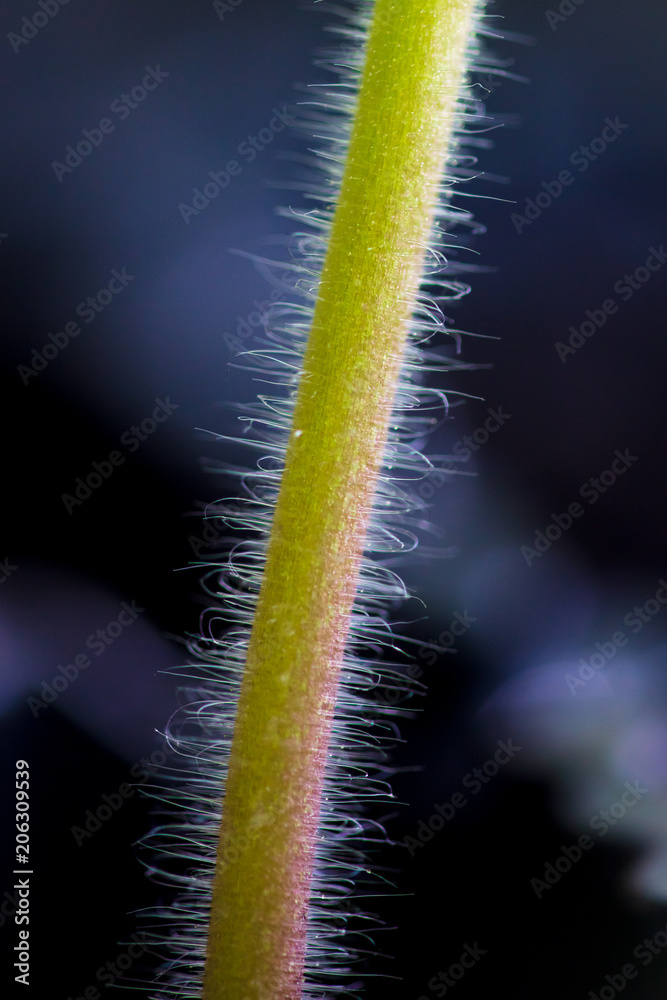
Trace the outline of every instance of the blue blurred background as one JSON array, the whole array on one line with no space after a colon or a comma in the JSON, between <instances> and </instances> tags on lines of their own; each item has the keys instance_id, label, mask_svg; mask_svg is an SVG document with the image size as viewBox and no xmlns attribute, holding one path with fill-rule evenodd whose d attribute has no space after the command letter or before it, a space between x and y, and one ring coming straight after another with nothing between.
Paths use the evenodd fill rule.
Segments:
<instances>
[{"instance_id":1,"label":"blue blurred background","mask_svg":"<svg viewBox=\"0 0 667 1000\"><path fill-rule=\"evenodd\" d=\"M661 582L667 575L665 408L666 145L663 118L666 11L658 0L561 3L548 8L521 0L500 0L488 8L490 26L525 37L488 44L524 82L485 75L475 81L496 126L478 157L481 177L470 184L477 219L488 229L472 243L487 271L471 275L472 293L445 311L458 327L492 339L463 338L462 359L482 366L445 379L456 406L425 446L438 465L460 470L422 483L436 532L423 551L396 564L416 598L394 612L411 639L428 693L394 754L396 806L385 807L386 827L399 846L380 851L373 862L397 888L368 904L387 923L364 967L367 997L442 997L442 978L470 944L487 952L455 985L460 999L493 989L516 1000L601 996L658 997L667 985L667 949L636 950L667 927L667 640ZM34 996L102 995L138 926L132 911L170 898L145 878L133 841L149 830L151 807L134 792L112 809L125 782L149 783L163 755L161 731L178 704L175 677L160 672L185 659L180 637L196 630L204 602L196 563L213 552L198 511L234 487L202 470L202 458L248 462L239 449L206 440L195 429L234 434L236 418L228 403L251 400L258 387L235 354L252 344L275 288L239 251L270 255L293 227L275 206L302 203L289 182L306 147L280 117L304 95L293 84L327 81L311 54L329 41L327 4L246 0L224 3L5 1L0 68L5 118L2 152L2 395L6 461L0 577L1 799L7 806L0 878L0 939L7 955L16 943L11 852L14 761L28 760L33 781L31 933ZM594 845L544 890L534 883L584 834ZM148 974L153 958L141 949L124 971L129 980ZM111 813L89 837L77 832L106 803ZM522 748L494 771L498 741ZM438 820L457 791L467 800L443 824ZM74 491L92 472L100 479L88 496ZM626 784L645 789L629 807ZM600 810L615 819L602 831Z\"/></svg>"}]
</instances>

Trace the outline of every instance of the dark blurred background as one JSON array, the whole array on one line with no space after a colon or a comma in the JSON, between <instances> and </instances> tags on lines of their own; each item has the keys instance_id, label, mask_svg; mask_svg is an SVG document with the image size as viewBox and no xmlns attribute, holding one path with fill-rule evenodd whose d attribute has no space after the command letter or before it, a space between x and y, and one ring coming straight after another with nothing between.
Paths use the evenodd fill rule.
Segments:
<instances>
[{"instance_id":1,"label":"dark blurred background","mask_svg":"<svg viewBox=\"0 0 667 1000\"><path fill-rule=\"evenodd\" d=\"M522 81L484 75L474 80L497 127L478 156L481 177L468 186L485 233L472 243L487 271L471 275L472 294L445 310L456 326L491 339L463 338L462 359L482 366L442 380L457 404L426 446L433 456L471 451L455 473L422 483L436 533L423 555L396 564L416 598L397 611L428 690L394 754L396 805L384 807L388 834L398 843L373 859L395 888L368 903L385 923L363 968L369 998L472 997L493 990L513 1000L663 996L667 981L667 641L661 582L667 574L665 407L666 144L662 116L667 18L659 0L562 3L547 8L522 0L501 0L488 6L489 26L524 38L488 43ZM13 805L15 760L27 760L31 776L31 989L17 995L90 998L149 974L154 958L140 945L127 950L139 927L134 911L170 898L145 877L134 842L151 828L151 806L125 783L149 784L163 758L163 729L177 705L177 678L161 672L185 660L180 638L197 629L203 603L196 564L213 552L198 511L232 488L201 469L203 457L238 462L239 450L202 439L196 428L235 434L231 402L248 401L258 389L249 372L233 366L239 331L256 330L274 288L241 252L270 253L272 239L293 229L275 206L300 202L298 192L275 188L293 176L289 158L306 146L276 115L302 97L293 84L327 80L311 54L328 40L325 4L259 0L166 4L5 0L0 63L5 114L0 223L3 313L2 390L5 460L0 578L0 797L6 818L0 874L1 981L14 987ZM235 158L241 168L207 204L194 196ZM479 955L459 982L459 957ZM89 495L74 490L95 471ZM593 844L572 862L584 834Z\"/></svg>"}]
</instances>

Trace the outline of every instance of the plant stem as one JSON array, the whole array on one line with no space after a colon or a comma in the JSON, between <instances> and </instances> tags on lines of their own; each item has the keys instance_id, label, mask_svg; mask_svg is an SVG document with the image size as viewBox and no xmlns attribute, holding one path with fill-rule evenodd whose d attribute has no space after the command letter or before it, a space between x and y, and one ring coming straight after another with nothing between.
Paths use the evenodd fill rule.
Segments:
<instances>
[{"instance_id":1,"label":"plant stem","mask_svg":"<svg viewBox=\"0 0 667 1000\"><path fill-rule=\"evenodd\" d=\"M324 771L340 670L374 490L386 440L399 373L438 200L438 190L452 138L476 0L376 0L348 156L303 365L288 448L235 723L216 868L204 984L204 1000L299 1000L302 990L308 904Z\"/></svg>"}]
</instances>

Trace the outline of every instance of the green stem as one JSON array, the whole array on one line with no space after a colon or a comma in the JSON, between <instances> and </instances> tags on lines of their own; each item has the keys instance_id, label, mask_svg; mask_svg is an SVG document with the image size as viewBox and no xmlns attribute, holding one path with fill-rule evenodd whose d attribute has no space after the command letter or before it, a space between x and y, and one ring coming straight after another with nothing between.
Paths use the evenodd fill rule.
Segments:
<instances>
[{"instance_id":1,"label":"green stem","mask_svg":"<svg viewBox=\"0 0 667 1000\"><path fill-rule=\"evenodd\" d=\"M376 479L386 442L399 371L431 231L446 157L450 149L476 0L377 0L345 171L322 274L303 369L235 723L216 869L204 985L204 1000L296 1000L301 996L309 893L324 771L341 663Z\"/></svg>"}]
</instances>

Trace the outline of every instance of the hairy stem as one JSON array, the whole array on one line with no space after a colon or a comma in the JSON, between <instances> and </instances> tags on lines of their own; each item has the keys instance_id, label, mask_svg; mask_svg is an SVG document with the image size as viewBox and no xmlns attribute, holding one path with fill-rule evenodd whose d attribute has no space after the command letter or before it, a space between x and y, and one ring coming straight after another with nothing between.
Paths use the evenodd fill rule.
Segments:
<instances>
[{"instance_id":1,"label":"hairy stem","mask_svg":"<svg viewBox=\"0 0 667 1000\"><path fill-rule=\"evenodd\" d=\"M234 732L216 868L204 984L204 1000L299 1000L302 988L308 902L323 777L340 668L375 483L385 445L399 371L436 208L438 188L450 144L476 0L377 0L348 156L303 365L284 472L250 644Z\"/></svg>"}]
</instances>

